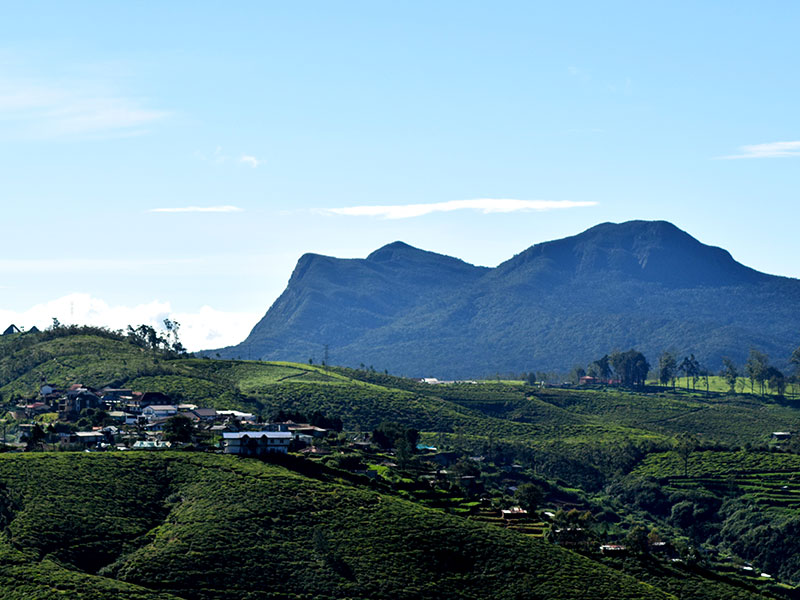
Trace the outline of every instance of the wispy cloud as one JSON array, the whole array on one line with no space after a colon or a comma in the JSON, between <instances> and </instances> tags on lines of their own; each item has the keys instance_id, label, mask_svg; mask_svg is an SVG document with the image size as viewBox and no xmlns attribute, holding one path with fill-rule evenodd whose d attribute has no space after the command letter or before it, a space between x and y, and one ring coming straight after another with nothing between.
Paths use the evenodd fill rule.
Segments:
<instances>
[{"instance_id":1,"label":"wispy cloud","mask_svg":"<svg viewBox=\"0 0 800 600\"><path fill-rule=\"evenodd\" d=\"M66 83L48 83L32 80L0 77L0 120L6 123L4 129L19 137L42 139L84 137L113 137L137 135L144 133L147 127L168 116L169 112L148 107L143 99L126 97L93 82L77 81Z\"/></svg>"},{"instance_id":2,"label":"wispy cloud","mask_svg":"<svg viewBox=\"0 0 800 600\"><path fill-rule=\"evenodd\" d=\"M226 205L220 206L210 206L202 207L198 206L176 207L166 207L149 209L147 212L158 213L224 213L243 212L242 208L236 206Z\"/></svg>"},{"instance_id":3,"label":"wispy cloud","mask_svg":"<svg viewBox=\"0 0 800 600\"><path fill-rule=\"evenodd\" d=\"M218 165L237 163L256 168L264 164L265 160L259 158L253 155L241 153L237 158L224 152L221 146L217 146L212 154L209 155L203 152L196 152L195 156L203 161L212 163Z\"/></svg>"},{"instance_id":4,"label":"wispy cloud","mask_svg":"<svg viewBox=\"0 0 800 600\"><path fill-rule=\"evenodd\" d=\"M103 300L84 293L73 293L20 311L0 310L0 328L12 323L28 329L35 325L41 329L51 325L53 316L65 324L82 324L108 327L112 329L123 329L128 325L146 324L158 328L163 328L163 320L168 317L181 323L180 337L185 346L192 351L235 344L243 340L261 314L257 313L219 311L209 306L204 306L193 312L174 311L170 303L156 300L134 306L110 305Z\"/></svg>"},{"instance_id":5,"label":"wispy cloud","mask_svg":"<svg viewBox=\"0 0 800 600\"><path fill-rule=\"evenodd\" d=\"M775 142L741 146L739 154L717 157L726 160L733 159L756 158L796 157L800 157L800 141L787 141L785 142Z\"/></svg>"},{"instance_id":6,"label":"wispy cloud","mask_svg":"<svg viewBox=\"0 0 800 600\"><path fill-rule=\"evenodd\" d=\"M398 205L376 205L323 209L322 213L351 216L360 216L379 217L387 219L401 219L418 217L434 213L449 212L464 210L471 210L480 212L484 214L499 213L508 213L522 211L532 211L539 212L563 209L595 206L597 202L587 201L523 200L519 199L472 199L468 200L458 200L435 203Z\"/></svg>"},{"instance_id":7,"label":"wispy cloud","mask_svg":"<svg viewBox=\"0 0 800 600\"><path fill-rule=\"evenodd\" d=\"M242 155L239 160L239 162L251 166L252 168L256 168L260 166L264 161L259 159L254 156L248 155Z\"/></svg>"}]
</instances>

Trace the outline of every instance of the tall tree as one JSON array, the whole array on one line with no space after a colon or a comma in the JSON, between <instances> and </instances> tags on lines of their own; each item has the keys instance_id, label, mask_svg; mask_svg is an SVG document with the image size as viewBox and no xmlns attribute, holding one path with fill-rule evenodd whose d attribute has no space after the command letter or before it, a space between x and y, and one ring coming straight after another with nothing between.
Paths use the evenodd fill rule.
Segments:
<instances>
[{"instance_id":1,"label":"tall tree","mask_svg":"<svg viewBox=\"0 0 800 600\"><path fill-rule=\"evenodd\" d=\"M659 380L662 385L667 386L671 381L674 386L675 377L677 369L677 360L673 352L664 351L659 358L658 374Z\"/></svg>"},{"instance_id":2,"label":"tall tree","mask_svg":"<svg viewBox=\"0 0 800 600\"><path fill-rule=\"evenodd\" d=\"M780 397L784 396L786 384L786 379L784 375L780 370L773 366L769 366L766 371L764 378L771 391Z\"/></svg>"},{"instance_id":3,"label":"tall tree","mask_svg":"<svg viewBox=\"0 0 800 600\"><path fill-rule=\"evenodd\" d=\"M766 354L755 349L751 348L745 368L751 383L751 393L754 393L754 383L759 383L760 387L760 392L763 397L764 394L764 386L767 376L767 372L769 365L769 360Z\"/></svg>"},{"instance_id":4,"label":"tall tree","mask_svg":"<svg viewBox=\"0 0 800 600\"><path fill-rule=\"evenodd\" d=\"M164 435L164 440L172 442L191 442L193 431L193 426L192 422L188 417L179 414L172 417L165 422L163 427Z\"/></svg>"},{"instance_id":5,"label":"tall tree","mask_svg":"<svg viewBox=\"0 0 800 600\"><path fill-rule=\"evenodd\" d=\"M589 366L589 373L591 376L606 380L610 378L611 374L610 357L606 354L601 358L592 362Z\"/></svg>"},{"instance_id":6,"label":"tall tree","mask_svg":"<svg viewBox=\"0 0 800 600\"><path fill-rule=\"evenodd\" d=\"M737 367L730 358L725 357L723 360L723 368L721 372L721 375L726 382L729 388L731 394L735 393L736 383L739 375Z\"/></svg>"},{"instance_id":7,"label":"tall tree","mask_svg":"<svg viewBox=\"0 0 800 600\"><path fill-rule=\"evenodd\" d=\"M644 386L646 382L646 378L651 367L642 353L633 349L624 352L614 352L609 357L609 361L613 367L616 377L620 379L621 383L626 386Z\"/></svg>"},{"instance_id":8,"label":"tall tree","mask_svg":"<svg viewBox=\"0 0 800 600\"><path fill-rule=\"evenodd\" d=\"M693 390L696 385L696 381L700 374L700 364L692 352L689 357L684 357L678 368L686 376L686 388L688 391L689 385L689 380L691 377L693 384Z\"/></svg>"},{"instance_id":9,"label":"tall tree","mask_svg":"<svg viewBox=\"0 0 800 600\"><path fill-rule=\"evenodd\" d=\"M696 438L690 434L686 433L683 433L676 437L675 451L684 463L684 477L688 476L688 465L691 455L697 447L698 443Z\"/></svg>"}]
</instances>

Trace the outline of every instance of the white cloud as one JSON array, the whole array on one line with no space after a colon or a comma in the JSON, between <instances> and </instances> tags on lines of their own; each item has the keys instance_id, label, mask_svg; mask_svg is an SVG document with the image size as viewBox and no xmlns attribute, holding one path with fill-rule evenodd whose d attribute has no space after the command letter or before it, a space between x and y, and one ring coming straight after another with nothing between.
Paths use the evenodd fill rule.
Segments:
<instances>
[{"instance_id":1,"label":"white cloud","mask_svg":"<svg viewBox=\"0 0 800 600\"><path fill-rule=\"evenodd\" d=\"M484 214L497 213L508 213L522 211L534 211L538 212L570 208L594 206L598 202L588 201L522 200L518 199L471 199L422 204L357 206L340 208L322 209L322 213L351 216L360 216L381 217L387 219L400 219L417 217L440 212L449 212L461 210L475 210Z\"/></svg>"},{"instance_id":2,"label":"white cloud","mask_svg":"<svg viewBox=\"0 0 800 600\"><path fill-rule=\"evenodd\" d=\"M227 205L220 206L214 206L200 207L196 206L180 207L169 207L149 209L148 212L159 213L223 213L242 212L243 209L235 206Z\"/></svg>"},{"instance_id":3,"label":"white cloud","mask_svg":"<svg viewBox=\"0 0 800 600\"><path fill-rule=\"evenodd\" d=\"M239 160L240 163L245 163L253 168L257 168L265 162L262 160L260 160L254 156L248 155L242 155Z\"/></svg>"},{"instance_id":4,"label":"white cloud","mask_svg":"<svg viewBox=\"0 0 800 600\"><path fill-rule=\"evenodd\" d=\"M168 317L181 323L179 334L182 342L188 350L193 351L231 345L241 342L248 334L261 315L255 313L218 311L209 306L204 306L195 312L173 311L169 302L154 301L136 306L111 306L104 301L86 294L75 293L34 306L24 311L0 310L0 325L3 329L12 323L29 329L35 325L41 329L50 326L54 317L64 324L104 326L113 329L125 329L129 324L134 326L144 324L163 329L163 320Z\"/></svg>"},{"instance_id":5,"label":"white cloud","mask_svg":"<svg viewBox=\"0 0 800 600\"><path fill-rule=\"evenodd\" d=\"M23 79L0 78L0 120L10 123L5 129L21 137L39 138L100 137L138 135L146 131L146 127L169 115L166 111L149 108L139 99L125 97L90 82L75 81L68 84L55 84Z\"/></svg>"},{"instance_id":6,"label":"white cloud","mask_svg":"<svg viewBox=\"0 0 800 600\"><path fill-rule=\"evenodd\" d=\"M787 157L800 157L800 141L789 141L785 142L777 142L740 146L740 154L717 157L723 159L764 158Z\"/></svg>"}]
</instances>

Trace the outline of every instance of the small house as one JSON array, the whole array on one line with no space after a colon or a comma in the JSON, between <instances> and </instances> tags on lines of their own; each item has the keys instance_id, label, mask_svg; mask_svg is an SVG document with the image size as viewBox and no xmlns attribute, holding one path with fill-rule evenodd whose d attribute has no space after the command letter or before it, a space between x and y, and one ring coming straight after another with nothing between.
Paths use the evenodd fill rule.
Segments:
<instances>
[{"instance_id":1,"label":"small house","mask_svg":"<svg viewBox=\"0 0 800 600\"><path fill-rule=\"evenodd\" d=\"M89 432L77 432L69 436L69 442L79 444L87 448L97 446L97 445L106 441L106 437L102 432L96 431Z\"/></svg>"},{"instance_id":2,"label":"small house","mask_svg":"<svg viewBox=\"0 0 800 600\"><path fill-rule=\"evenodd\" d=\"M223 451L227 454L234 454L246 456L260 456L270 452L287 453L292 436L290 432L252 431L242 432L223 432Z\"/></svg>"},{"instance_id":3,"label":"small house","mask_svg":"<svg viewBox=\"0 0 800 600\"><path fill-rule=\"evenodd\" d=\"M146 418L149 421L153 421L158 419L167 418L177 415L178 410L176 405L148 405L142 409L142 416Z\"/></svg>"},{"instance_id":4,"label":"small house","mask_svg":"<svg viewBox=\"0 0 800 600\"><path fill-rule=\"evenodd\" d=\"M508 509L502 509L501 514L502 518L506 520L513 520L527 518L528 514L528 511L518 506L515 506Z\"/></svg>"}]
</instances>

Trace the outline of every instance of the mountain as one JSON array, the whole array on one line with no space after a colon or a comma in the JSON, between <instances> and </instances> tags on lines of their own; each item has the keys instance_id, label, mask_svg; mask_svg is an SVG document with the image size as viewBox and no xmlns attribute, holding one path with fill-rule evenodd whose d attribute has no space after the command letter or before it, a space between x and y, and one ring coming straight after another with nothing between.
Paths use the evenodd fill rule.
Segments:
<instances>
[{"instance_id":1,"label":"mountain","mask_svg":"<svg viewBox=\"0 0 800 600\"><path fill-rule=\"evenodd\" d=\"M781 366L800 341L800 280L764 274L738 263L726 250L705 245L667 221L632 221L619 224L603 223L572 237L534 245L493 269L473 266L458 259L424 251L398 241L377 250L364 259L342 259L310 254L301 257L285 291L240 345L217 350L221 356L304 361L323 358L327 347L329 363L355 366L362 363L403 375L460 378L536 370L567 370L576 364L585 364L613 350L634 347L644 352L653 365L663 350L695 354L706 367L717 371L724 355L743 363L752 346L768 353Z\"/></svg>"}]
</instances>

